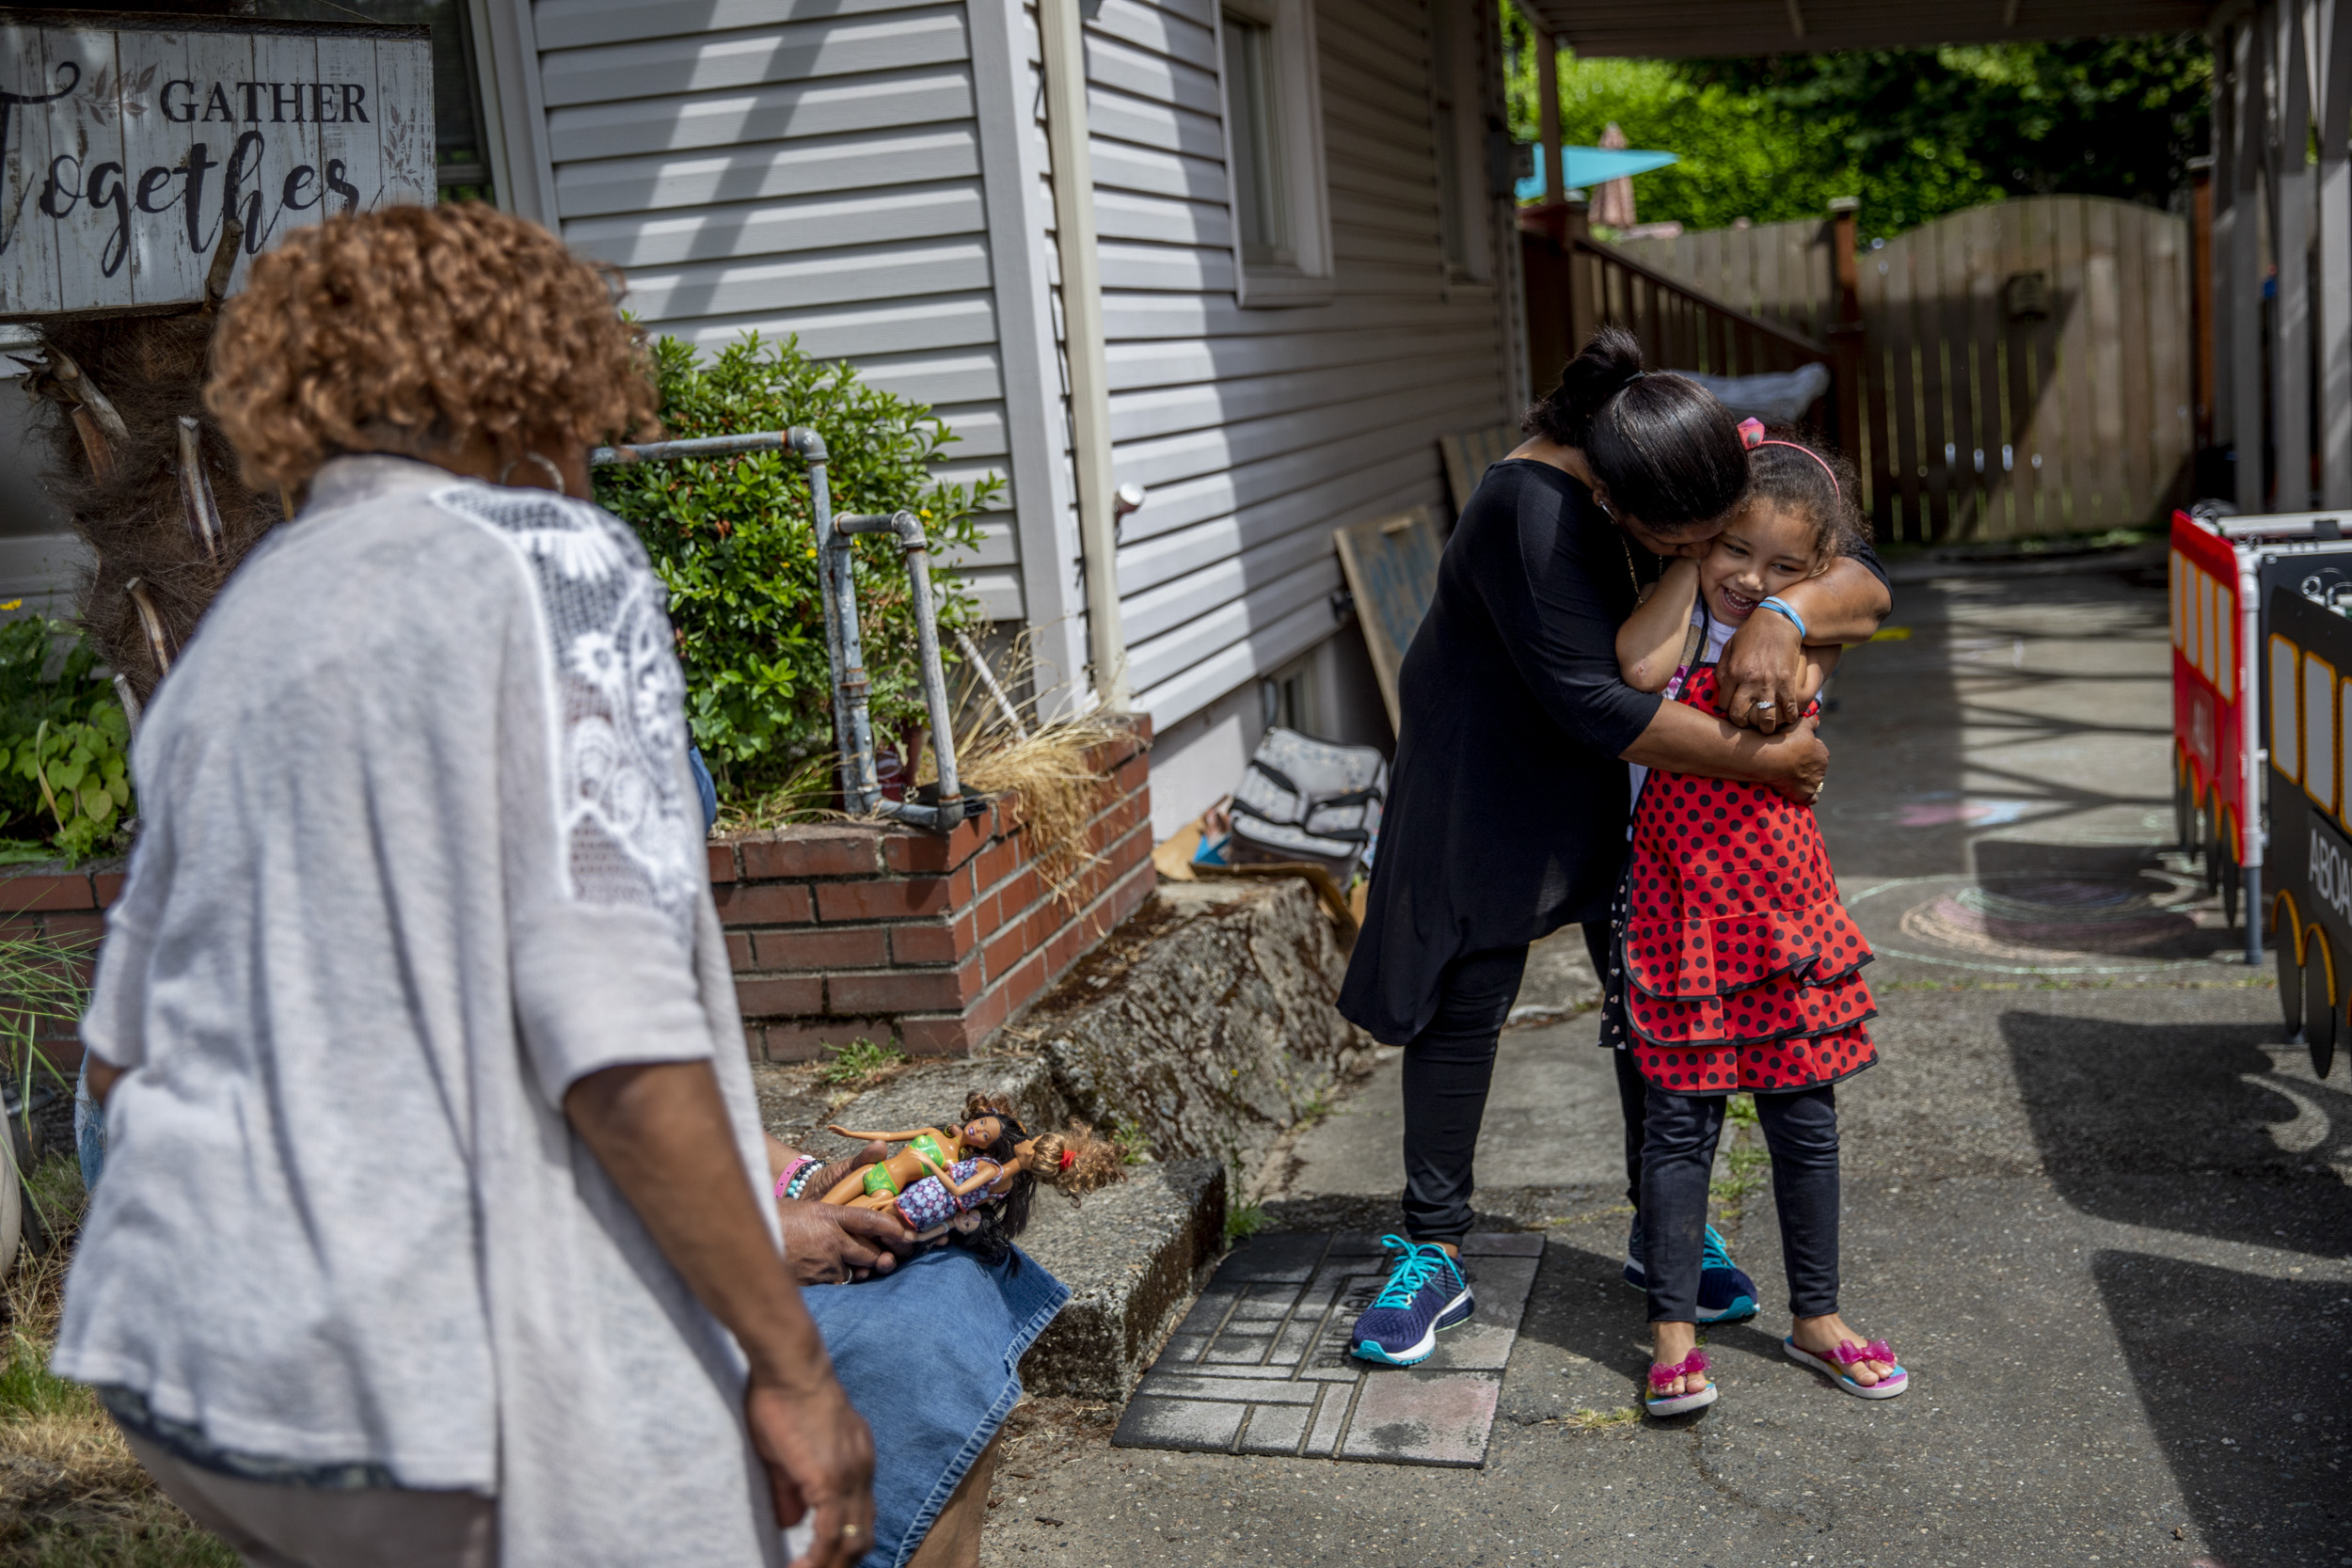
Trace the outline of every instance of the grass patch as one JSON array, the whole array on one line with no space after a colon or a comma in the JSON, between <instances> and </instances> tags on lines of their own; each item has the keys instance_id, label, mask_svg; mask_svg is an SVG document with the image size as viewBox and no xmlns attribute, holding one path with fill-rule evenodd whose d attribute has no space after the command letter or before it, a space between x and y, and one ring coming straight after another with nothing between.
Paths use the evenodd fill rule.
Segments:
<instances>
[{"instance_id":1,"label":"grass patch","mask_svg":"<svg viewBox=\"0 0 2352 1568\"><path fill-rule=\"evenodd\" d=\"M1758 1124L1758 1116L1753 1096L1749 1094L1738 1094L1729 1097L1726 1108L1727 1120L1737 1128L1753 1127Z\"/></svg>"},{"instance_id":2,"label":"grass patch","mask_svg":"<svg viewBox=\"0 0 2352 1568\"><path fill-rule=\"evenodd\" d=\"M1327 1091L1319 1090L1307 1101L1298 1112L1296 1125L1303 1127L1311 1127L1331 1115L1335 1106Z\"/></svg>"},{"instance_id":3,"label":"grass patch","mask_svg":"<svg viewBox=\"0 0 2352 1568\"><path fill-rule=\"evenodd\" d=\"M1710 1181L1710 1196L1714 1201L1727 1206L1740 1203L1766 1184L1771 1157L1765 1149L1736 1144L1726 1153L1725 1162L1729 1168L1730 1176Z\"/></svg>"},{"instance_id":4,"label":"grass patch","mask_svg":"<svg viewBox=\"0 0 2352 1568\"><path fill-rule=\"evenodd\" d=\"M1111 1140L1118 1151L1122 1164L1132 1166L1149 1163L1152 1157L1148 1136L1139 1123L1130 1119L1122 1119L1114 1124Z\"/></svg>"},{"instance_id":5,"label":"grass patch","mask_svg":"<svg viewBox=\"0 0 2352 1568\"><path fill-rule=\"evenodd\" d=\"M1570 1415L1550 1418L1565 1430L1573 1432L1594 1432L1636 1424L1641 1420L1642 1413L1639 1407L1628 1406L1606 1411L1580 1408Z\"/></svg>"},{"instance_id":6,"label":"grass patch","mask_svg":"<svg viewBox=\"0 0 2352 1568\"><path fill-rule=\"evenodd\" d=\"M1251 1203L1229 1209L1225 1221L1225 1238L1228 1245L1246 1240L1263 1230L1270 1221L1262 1205Z\"/></svg>"},{"instance_id":7,"label":"grass patch","mask_svg":"<svg viewBox=\"0 0 2352 1568\"><path fill-rule=\"evenodd\" d=\"M879 1083L895 1074L907 1062L904 1052L861 1037L844 1046L824 1048L828 1053L816 1071L818 1081L832 1087L865 1088Z\"/></svg>"},{"instance_id":8,"label":"grass patch","mask_svg":"<svg viewBox=\"0 0 2352 1568\"><path fill-rule=\"evenodd\" d=\"M150 1480L90 1390L48 1370L72 1234L87 1200L71 1155L47 1160L28 1175L28 1185L51 1220L56 1243L43 1252L24 1256L0 1289L7 1327L0 1329L0 1562L42 1568L238 1568L239 1559L225 1544L195 1526Z\"/></svg>"}]
</instances>

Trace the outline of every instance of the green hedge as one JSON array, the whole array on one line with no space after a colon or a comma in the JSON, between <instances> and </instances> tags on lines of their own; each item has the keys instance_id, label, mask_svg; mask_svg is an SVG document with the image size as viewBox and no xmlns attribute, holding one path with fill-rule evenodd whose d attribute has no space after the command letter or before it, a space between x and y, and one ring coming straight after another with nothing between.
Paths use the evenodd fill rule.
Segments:
<instances>
[{"instance_id":1,"label":"green hedge","mask_svg":"<svg viewBox=\"0 0 2352 1568\"><path fill-rule=\"evenodd\" d=\"M801 764L834 750L830 691L808 487L802 463L785 451L598 469L596 499L637 529L669 591L686 674L691 729L726 799L744 800L784 784ZM707 360L689 344L665 337L654 348L667 436L682 438L813 426L828 442L832 503L836 514L912 510L924 519L934 550L977 544L974 515L1000 498L1004 481L993 475L971 486L933 483L928 470L954 437L930 408L863 383L849 363L816 361L790 341L772 342L751 334ZM878 743L925 721L907 578L894 543L867 536L856 544L855 582ZM933 558L932 581L943 632L979 621L977 607L955 573Z\"/></svg>"}]
</instances>

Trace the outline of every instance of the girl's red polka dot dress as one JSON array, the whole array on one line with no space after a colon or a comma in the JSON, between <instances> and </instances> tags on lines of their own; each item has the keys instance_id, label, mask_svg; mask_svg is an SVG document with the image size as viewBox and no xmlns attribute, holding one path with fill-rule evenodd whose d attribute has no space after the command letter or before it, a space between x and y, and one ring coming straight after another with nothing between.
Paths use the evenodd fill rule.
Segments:
<instances>
[{"instance_id":1,"label":"girl's red polka dot dress","mask_svg":"<svg viewBox=\"0 0 2352 1568\"><path fill-rule=\"evenodd\" d=\"M1838 900L1834 873L1813 813L1760 784L1652 771L1635 814L1622 935L1626 1013L1637 1067L1651 1085L1689 1094L1799 1090L1848 1077L1877 1060L1867 1023L1876 1009L1858 971L1873 955ZM1691 672L1678 701L1715 713L1715 671L1707 666Z\"/></svg>"}]
</instances>

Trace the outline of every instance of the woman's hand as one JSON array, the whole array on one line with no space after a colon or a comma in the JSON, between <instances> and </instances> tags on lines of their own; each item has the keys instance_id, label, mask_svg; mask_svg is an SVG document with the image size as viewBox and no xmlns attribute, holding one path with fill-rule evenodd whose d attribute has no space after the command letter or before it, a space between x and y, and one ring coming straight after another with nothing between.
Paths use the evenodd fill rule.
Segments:
<instances>
[{"instance_id":1,"label":"woman's hand","mask_svg":"<svg viewBox=\"0 0 2352 1568\"><path fill-rule=\"evenodd\" d=\"M783 1200L777 1206L787 1264L798 1284L804 1286L856 1282L890 1272L914 1251L914 1235L895 1215L873 1210L800 1200Z\"/></svg>"},{"instance_id":2,"label":"woman's hand","mask_svg":"<svg viewBox=\"0 0 2352 1568\"><path fill-rule=\"evenodd\" d=\"M1809 663L1802 636L1793 623L1776 611L1759 607L1727 641L1718 668L1718 701L1730 722L1770 736L1795 722L1813 695L1808 684Z\"/></svg>"},{"instance_id":3,"label":"woman's hand","mask_svg":"<svg viewBox=\"0 0 2352 1568\"><path fill-rule=\"evenodd\" d=\"M1818 736L1819 719L1809 716L1797 720L1792 729L1768 742L1759 750L1759 758L1767 760L1769 771L1762 783L1797 803L1810 806L1824 786L1829 752Z\"/></svg>"},{"instance_id":4,"label":"woman's hand","mask_svg":"<svg viewBox=\"0 0 2352 1568\"><path fill-rule=\"evenodd\" d=\"M788 1568L851 1568L872 1548L874 1506L870 1491L875 1461L870 1431L826 1368L818 1377L781 1375L755 1364L745 1393L745 1413L752 1440L770 1473L778 1525L790 1526L812 1514L813 1532L808 1550Z\"/></svg>"}]
</instances>

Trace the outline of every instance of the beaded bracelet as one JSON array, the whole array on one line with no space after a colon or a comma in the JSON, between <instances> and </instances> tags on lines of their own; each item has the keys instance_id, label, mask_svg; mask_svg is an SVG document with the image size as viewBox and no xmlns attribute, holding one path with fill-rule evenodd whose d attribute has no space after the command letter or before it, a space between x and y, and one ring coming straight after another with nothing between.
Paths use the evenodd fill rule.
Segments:
<instances>
[{"instance_id":1,"label":"beaded bracelet","mask_svg":"<svg viewBox=\"0 0 2352 1568\"><path fill-rule=\"evenodd\" d=\"M803 1156L797 1160L777 1179L773 1195L780 1199L798 1199L809 1176L821 1166L821 1162L812 1157Z\"/></svg>"}]
</instances>

